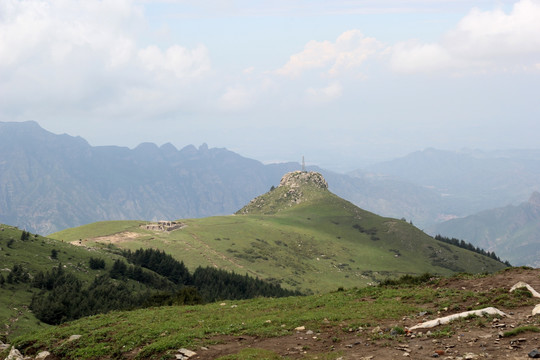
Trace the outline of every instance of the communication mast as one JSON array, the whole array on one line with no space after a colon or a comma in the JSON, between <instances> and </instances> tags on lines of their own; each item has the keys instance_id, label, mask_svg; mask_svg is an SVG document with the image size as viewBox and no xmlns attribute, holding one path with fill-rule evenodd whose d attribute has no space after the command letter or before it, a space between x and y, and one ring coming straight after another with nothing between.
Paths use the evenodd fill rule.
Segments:
<instances>
[{"instance_id":1,"label":"communication mast","mask_svg":"<svg viewBox=\"0 0 540 360\"><path fill-rule=\"evenodd\" d=\"M306 172L304 157L303 155L302 158L302 172Z\"/></svg>"}]
</instances>

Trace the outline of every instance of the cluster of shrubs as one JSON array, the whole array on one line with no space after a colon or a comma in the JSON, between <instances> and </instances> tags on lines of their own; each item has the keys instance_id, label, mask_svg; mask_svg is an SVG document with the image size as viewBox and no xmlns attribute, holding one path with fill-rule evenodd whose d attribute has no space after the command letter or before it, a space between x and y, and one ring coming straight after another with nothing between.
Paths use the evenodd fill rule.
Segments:
<instances>
[{"instance_id":1,"label":"cluster of shrubs","mask_svg":"<svg viewBox=\"0 0 540 360\"><path fill-rule=\"evenodd\" d=\"M162 251L150 249L133 251L126 251L122 253L126 261L118 258L109 266L104 259L91 257L88 264L91 269L104 270L89 283L83 281L71 272L66 270L66 266L61 263L44 272L40 271L31 275L20 264L15 264L5 279L0 273L0 287L6 284L26 284L36 289L30 307L37 318L46 323L55 325L82 317L114 310L126 310L143 307L169 305L196 304L228 299L246 299L260 296L273 297L300 295L300 292L285 290L278 285L245 275L241 275L208 267L199 267L192 274L184 264Z\"/></svg>"}]
</instances>

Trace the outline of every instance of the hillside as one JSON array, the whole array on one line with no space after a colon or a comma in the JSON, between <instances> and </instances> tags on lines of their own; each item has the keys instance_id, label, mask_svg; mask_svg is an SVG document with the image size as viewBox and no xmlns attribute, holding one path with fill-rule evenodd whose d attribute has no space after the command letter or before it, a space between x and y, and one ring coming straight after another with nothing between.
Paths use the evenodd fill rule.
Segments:
<instances>
[{"instance_id":1,"label":"hillside","mask_svg":"<svg viewBox=\"0 0 540 360\"><path fill-rule=\"evenodd\" d=\"M189 354L191 359L205 360L292 359L396 359L401 358L424 359L432 358L455 359L528 359L538 347L538 333L540 329L540 315L531 316L532 310L540 301L527 290L519 289L510 293L511 286L522 280L538 291L540 287L540 270L512 268L493 275L471 276L461 275L448 278L405 278L400 284L346 290L311 296L222 302L201 306L171 306L128 312L118 312L86 318L61 326L22 336L12 342L24 355L35 356L42 351L49 351L55 359L135 359L159 359L184 358L181 354ZM465 311L482 309L493 307L511 316L471 316L442 325L407 331L417 324Z\"/></svg>"},{"instance_id":2,"label":"hillside","mask_svg":"<svg viewBox=\"0 0 540 360\"><path fill-rule=\"evenodd\" d=\"M34 280L37 273L50 271L54 268L60 266L66 273L74 274L84 283L91 283L95 277L105 274L103 269L91 270L88 264L91 257L98 257L104 260L107 267L111 268L113 261L119 257L105 252L92 251L59 241L37 235L31 234L26 238L22 237L23 232L15 227L0 224L0 262L3 266L0 270L0 281L5 280L1 285L0 298L0 322L5 325L0 334L0 340L5 338L24 333L35 327L47 327L48 325L38 320L33 312L28 309L33 295L39 293L39 289L31 287L30 283ZM22 269L10 284L8 277L15 275L14 266L18 266Z\"/></svg>"},{"instance_id":3,"label":"hillside","mask_svg":"<svg viewBox=\"0 0 540 360\"><path fill-rule=\"evenodd\" d=\"M501 269L504 265L491 259L435 240L406 221L382 217L361 209L328 191L325 179L318 173L293 172L285 175L278 187L254 199L235 215L203 218L178 220L181 226L171 231L163 231L151 226L128 226L124 223L113 223L101 222L59 232L51 235L56 239L78 242L81 238L83 245L89 247L114 245L124 249L151 248L162 249L184 262L188 268L193 269L200 265L207 265L242 273L247 273L304 292L323 292L342 287L363 286L404 274L421 274L427 272L447 275L457 272L491 272Z\"/></svg>"},{"instance_id":4,"label":"hillside","mask_svg":"<svg viewBox=\"0 0 540 360\"><path fill-rule=\"evenodd\" d=\"M494 251L503 258L508 260L514 265L526 265L540 268L540 210L540 193L534 192L528 201L516 206L512 205L480 212L463 218L455 219L439 224L430 229L430 233L463 239L489 251Z\"/></svg>"},{"instance_id":5,"label":"hillside","mask_svg":"<svg viewBox=\"0 0 540 360\"><path fill-rule=\"evenodd\" d=\"M77 243L71 244L29 233L7 225L0 225L0 321L3 325L0 334L0 342L27 332L87 316L118 310L124 310L169 304L196 304L225 299L244 299L263 296L271 297L292 296L300 293L285 290L278 286L257 279L202 266L193 272L188 271L184 264L173 259L170 255L150 249L124 252L84 247Z\"/></svg>"}]
</instances>

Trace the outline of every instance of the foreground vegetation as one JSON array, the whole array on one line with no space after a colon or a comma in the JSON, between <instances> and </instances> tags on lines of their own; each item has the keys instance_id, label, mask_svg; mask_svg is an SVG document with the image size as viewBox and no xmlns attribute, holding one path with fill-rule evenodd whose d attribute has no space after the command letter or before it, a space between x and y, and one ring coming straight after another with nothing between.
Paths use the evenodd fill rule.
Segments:
<instances>
[{"instance_id":1,"label":"foreground vegetation","mask_svg":"<svg viewBox=\"0 0 540 360\"><path fill-rule=\"evenodd\" d=\"M238 336L277 337L294 334L297 327L302 326L317 333L336 328L342 329L336 333L336 342L352 329L364 328L370 331L381 323L392 324L394 337L404 333L399 325L401 318L422 312L430 318L436 317L438 312L450 311L455 312L494 306L510 309L520 306L535 304L527 290L511 293L501 288L486 289L476 292L448 287L440 287L440 279L425 275L418 278L410 277L382 286L343 290L325 294L304 297L264 298L190 306L170 306L127 312L116 312L84 318L64 325L21 336L13 343L29 355L45 348L58 357L69 359L86 359L124 357L151 358L171 358L178 347L197 349L222 341L223 336ZM453 329L447 328L433 330L432 336L449 336ZM74 334L82 336L74 341L67 340ZM393 336L373 334L373 339ZM485 325L490 319L476 321ZM472 275L459 275L470 279Z\"/></svg>"},{"instance_id":2,"label":"foreground vegetation","mask_svg":"<svg viewBox=\"0 0 540 360\"><path fill-rule=\"evenodd\" d=\"M261 296L277 297L295 295L300 293L281 288L278 284L273 284L248 276L208 267L200 267L191 273L182 262L163 252L151 249L140 249L134 252L111 249L104 251L89 249L42 237L4 225L0 234L0 256L4 267L0 273L0 319L5 325L5 332L0 335L1 341L42 326L55 325L82 317L117 310L128 310L153 306L179 304L200 304L225 299L245 299Z\"/></svg>"}]
</instances>

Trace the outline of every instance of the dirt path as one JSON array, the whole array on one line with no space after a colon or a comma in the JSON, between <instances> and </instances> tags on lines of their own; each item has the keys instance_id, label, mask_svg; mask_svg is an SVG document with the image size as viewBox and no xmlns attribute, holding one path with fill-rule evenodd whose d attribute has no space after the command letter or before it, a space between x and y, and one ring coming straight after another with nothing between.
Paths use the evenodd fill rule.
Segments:
<instances>
[{"instance_id":1,"label":"dirt path","mask_svg":"<svg viewBox=\"0 0 540 360\"><path fill-rule=\"evenodd\" d=\"M498 308L512 317L494 318L476 318L454 322L449 325L451 331L444 335L437 335L444 326L428 329L423 329L407 334L393 334L389 331L395 326L408 328L426 320L423 314L412 314L398 321L385 321L365 329L350 329L346 332L340 327L321 326L318 334L308 329L301 330L292 335L276 338L260 338L247 336L213 338L220 343L197 351L197 355L193 359L208 360L231 354L235 354L246 348L256 348L270 350L284 358L295 359L347 359L378 360L409 358L414 359L423 359L438 358L450 360L479 359L530 359L528 354L535 349L540 349L540 333L529 331L507 337L500 336L505 332L526 326L540 327L540 316L531 317L532 305L512 309ZM480 292L502 287L508 290L520 280L528 283L539 292L540 289L540 270L513 269L490 277L473 279L443 279L439 286ZM439 316L451 315L450 311Z\"/></svg>"}]
</instances>

